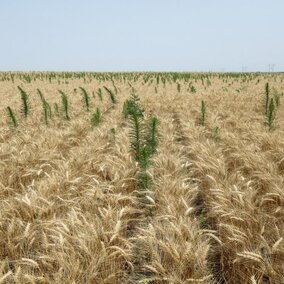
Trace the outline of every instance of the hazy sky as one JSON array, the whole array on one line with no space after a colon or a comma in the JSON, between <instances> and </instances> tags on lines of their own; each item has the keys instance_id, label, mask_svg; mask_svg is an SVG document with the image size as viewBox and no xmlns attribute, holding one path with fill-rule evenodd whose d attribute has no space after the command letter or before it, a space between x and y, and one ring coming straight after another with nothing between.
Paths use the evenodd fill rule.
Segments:
<instances>
[{"instance_id":1,"label":"hazy sky","mask_svg":"<svg viewBox=\"0 0 284 284\"><path fill-rule=\"evenodd\" d=\"M241 71L244 65L247 71L268 71L268 64L275 64L274 71L284 71L284 0L95 0L0 0L0 71L15 70L96 71Z\"/></svg>"}]
</instances>

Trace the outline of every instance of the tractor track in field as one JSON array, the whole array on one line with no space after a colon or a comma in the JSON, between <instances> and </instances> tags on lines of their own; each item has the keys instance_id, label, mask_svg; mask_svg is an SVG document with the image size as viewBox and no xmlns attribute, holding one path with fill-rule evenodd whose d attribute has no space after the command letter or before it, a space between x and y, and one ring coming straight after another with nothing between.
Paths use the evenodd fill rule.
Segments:
<instances>
[{"instance_id":1,"label":"tractor track in field","mask_svg":"<svg viewBox=\"0 0 284 284\"><path fill-rule=\"evenodd\" d=\"M185 158L186 162L190 163L190 167L187 167L188 176L190 177L191 181L188 182L199 189L194 203L195 207L193 214L196 218L200 220L200 225L201 229L208 230L212 230L216 229L216 225L208 216L208 209L205 200L205 196L206 192L203 188L207 186L206 180L204 176L198 176L194 173L195 163L195 154L190 152L190 139L186 134L183 127L181 118L177 112L173 112L172 121L175 131L175 141L177 145L182 148L181 152L183 157ZM217 241L210 239L210 252L209 250L208 260L212 274L216 283L221 284L225 283L221 276L221 263Z\"/></svg>"}]
</instances>

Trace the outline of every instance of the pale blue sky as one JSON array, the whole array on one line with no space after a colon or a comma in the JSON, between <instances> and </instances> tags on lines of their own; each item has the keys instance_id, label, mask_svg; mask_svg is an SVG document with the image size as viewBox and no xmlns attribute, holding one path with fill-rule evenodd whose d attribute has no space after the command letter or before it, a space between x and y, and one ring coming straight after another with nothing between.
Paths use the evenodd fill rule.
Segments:
<instances>
[{"instance_id":1,"label":"pale blue sky","mask_svg":"<svg viewBox=\"0 0 284 284\"><path fill-rule=\"evenodd\" d=\"M246 66L246 71L268 71L268 64L275 64L275 71L284 71L284 0L100 0L0 0L0 70L4 71L13 70L25 71L34 70L74 71L238 71L242 71L242 66Z\"/></svg>"}]
</instances>

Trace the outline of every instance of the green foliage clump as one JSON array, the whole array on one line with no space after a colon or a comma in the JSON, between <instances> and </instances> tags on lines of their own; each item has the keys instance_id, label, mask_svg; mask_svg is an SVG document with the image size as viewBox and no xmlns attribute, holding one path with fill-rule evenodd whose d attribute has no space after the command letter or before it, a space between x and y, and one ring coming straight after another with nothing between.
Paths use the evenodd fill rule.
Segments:
<instances>
[{"instance_id":1,"label":"green foliage clump","mask_svg":"<svg viewBox=\"0 0 284 284\"><path fill-rule=\"evenodd\" d=\"M52 119L51 118L52 114L50 105L49 104L45 99L42 103L44 116L44 120L46 125L48 125L48 118Z\"/></svg>"},{"instance_id":2,"label":"green foliage clump","mask_svg":"<svg viewBox=\"0 0 284 284\"><path fill-rule=\"evenodd\" d=\"M69 104L67 95L62 91L60 89L59 92L61 94L62 104L64 115L64 116L66 120L70 120L69 111Z\"/></svg>"},{"instance_id":3,"label":"green foliage clump","mask_svg":"<svg viewBox=\"0 0 284 284\"><path fill-rule=\"evenodd\" d=\"M25 117L26 119L29 113L29 110L28 95L22 88L18 86L19 87L17 87L21 94L22 105L21 112Z\"/></svg>"},{"instance_id":4,"label":"green foliage clump","mask_svg":"<svg viewBox=\"0 0 284 284\"><path fill-rule=\"evenodd\" d=\"M45 124L48 125L48 118L51 119L52 117L52 112L51 108L49 104L44 97L42 93L38 88L37 91L39 95L42 102L43 111Z\"/></svg>"},{"instance_id":5,"label":"green foliage clump","mask_svg":"<svg viewBox=\"0 0 284 284\"><path fill-rule=\"evenodd\" d=\"M115 84L113 80L112 82L115 93L116 95L118 93L118 89Z\"/></svg>"},{"instance_id":6,"label":"green foliage clump","mask_svg":"<svg viewBox=\"0 0 284 284\"><path fill-rule=\"evenodd\" d=\"M117 139L116 138L116 129L115 128L111 128L110 131L112 135L113 140Z\"/></svg>"},{"instance_id":7,"label":"green foliage clump","mask_svg":"<svg viewBox=\"0 0 284 284\"><path fill-rule=\"evenodd\" d=\"M149 154L152 155L156 153L157 152L158 140L158 134L157 136L158 130L158 126L159 122L158 118L154 117L151 117L148 124L148 132L146 132L146 144Z\"/></svg>"},{"instance_id":8,"label":"green foliage clump","mask_svg":"<svg viewBox=\"0 0 284 284\"><path fill-rule=\"evenodd\" d=\"M277 107L279 107L280 103L280 95L277 93L274 94L274 98L276 106Z\"/></svg>"},{"instance_id":9,"label":"green foliage clump","mask_svg":"<svg viewBox=\"0 0 284 284\"><path fill-rule=\"evenodd\" d=\"M124 118L128 118L129 114L135 111L139 114L138 115L143 117L144 113L144 109L140 106L140 98L134 93L132 93L129 100L126 100L123 106L123 112Z\"/></svg>"},{"instance_id":10,"label":"green foliage clump","mask_svg":"<svg viewBox=\"0 0 284 284\"><path fill-rule=\"evenodd\" d=\"M100 87L97 92L97 94L101 102L103 100L102 93L102 91Z\"/></svg>"},{"instance_id":11,"label":"green foliage clump","mask_svg":"<svg viewBox=\"0 0 284 284\"><path fill-rule=\"evenodd\" d=\"M201 106L201 112L200 123L203 127L205 125L205 121L206 109L205 103L202 99Z\"/></svg>"},{"instance_id":12,"label":"green foliage clump","mask_svg":"<svg viewBox=\"0 0 284 284\"><path fill-rule=\"evenodd\" d=\"M269 89L270 91L269 87L269 83L266 83L265 88L265 96L266 94L265 101L265 113L267 116L268 111L269 99Z\"/></svg>"},{"instance_id":13,"label":"green foliage clump","mask_svg":"<svg viewBox=\"0 0 284 284\"><path fill-rule=\"evenodd\" d=\"M216 142L220 140L220 128L217 126L213 128L213 135L212 135L214 140L216 141Z\"/></svg>"},{"instance_id":14,"label":"green foliage clump","mask_svg":"<svg viewBox=\"0 0 284 284\"><path fill-rule=\"evenodd\" d=\"M139 174L139 188L146 189L150 187L151 179L147 171L150 165L150 160L154 153L156 153L158 144L158 126L159 122L156 117L151 117L148 122L149 123L145 122L144 109L140 106L139 99L137 95L133 93L130 99L125 102L123 110L124 117L128 119L130 128L129 135L130 145L131 151L135 159L138 163L140 169Z\"/></svg>"},{"instance_id":15,"label":"green foliage clump","mask_svg":"<svg viewBox=\"0 0 284 284\"><path fill-rule=\"evenodd\" d=\"M196 93L196 88L192 85L190 88L190 92L192 93Z\"/></svg>"},{"instance_id":16,"label":"green foliage clump","mask_svg":"<svg viewBox=\"0 0 284 284\"><path fill-rule=\"evenodd\" d=\"M143 110L139 108L139 105L137 105L133 102L130 101L128 105L127 113L127 117L129 121L130 127L129 138L130 136L130 146L135 158L135 160L139 162L141 151L141 149L143 145L143 141L142 137L144 134L144 129L142 123L143 118L144 116L142 111Z\"/></svg>"},{"instance_id":17,"label":"green foliage clump","mask_svg":"<svg viewBox=\"0 0 284 284\"><path fill-rule=\"evenodd\" d=\"M280 105L280 95L278 91L274 88L272 88L271 92L274 98L276 107L279 107Z\"/></svg>"},{"instance_id":18,"label":"green foliage clump","mask_svg":"<svg viewBox=\"0 0 284 284\"><path fill-rule=\"evenodd\" d=\"M30 75L28 74L24 74L23 77L24 81L28 83L31 83L32 80Z\"/></svg>"},{"instance_id":19,"label":"green foliage clump","mask_svg":"<svg viewBox=\"0 0 284 284\"><path fill-rule=\"evenodd\" d=\"M89 112L90 104L90 98L87 92L83 87L79 87L79 88L82 92L83 100L84 107L85 107L87 112Z\"/></svg>"},{"instance_id":20,"label":"green foliage clump","mask_svg":"<svg viewBox=\"0 0 284 284\"><path fill-rule=\"evenodd\" d=\"M267 121L270 131L273 127L273 126L275 118L275 109L276 111L274 100L275 99L271 98L269 104L267 117Z\"/></svg>"},{"instance_id":21,"label":"green foliage clump","mask_svg":"<svg viewBox=\"0 0 284 284\"><path fill-rule=\"evenodd\" d=\"M163 76L161 79L161 80L163 84L164 89L166 85L166 80Z\"/></svg>"},{"instance_id":22,"label":"green foliage clump","mask_svg":"<svg viewBox=\"0 0 284 284\"><path fill-rule=\"evenodd\" d=\"M54 103L54 111L57 116L59 116L59 108L57 103Z\"/></svg>"},{"instance_id":23,"label":"green foliage clump","mask_svg":"<svg viewBox=\"0 0 284 284\"><path fill-rule=\"evenodd\" d=\"M37 93L38 93L41 100L42 101L46 100L45 99L43 94L40 89L37 89Z\"/></svg>"},{"instance_id":24,"label":"green foliage clump","mask_svg":"<svg viewBox=\"0 0 284 284\"><path fill-rule=\"evenodd\" d=\"M10 107L9 105L7 108L8 117L10 118L10 119L14 127L16 128L18 125L16 118L11 108Z\"/></svg>"},{"instance_id":25,"label":"green foliage clump","mask_svg":"<svg viewBox=\"0 0 284 284\"><path fill-rule=\"evenodd\" d=\"M276 116L276 110L278 106L279 108L280 102L280 96L277 91L273 88L271 88L269 87L269 83L266 83L265 88L265 115L266 113L267 124L269 128L269 130L273 129ZM274 97L270 97L271 94Z\"/></svg>"},{"instance_id":26,"label":"green foliage clump","mask_svg":"<svg viewBox=\"0 0 284 284\"><path fill-rule=\"evenodd\" d=\"M180 94L181 88L181 84L179 82L177 85L177 89Z\"/></svg>"},{"instance_id":27,"label":"green foliage clump","mask_svg":"<svg viewBox=\"0 0 284 284\"><path fill-rule=\"evenodd\" d=\"M96 112L93 113L91 117L91 123L92 127L96 127L100 124L101 120L101 113L99 109L100 108L96 108Z\"/></svg>"},{"instance_id":28,"label":"green foliage clump","mask_svg":"<svg viewBox=\"0 0 284 284\"><path fill-rule=\"evenodd\" d=\"M106 90L110 97L111 101L113 104L113 105L117 103L115 96L113 91L108 88L104 86L105 91Z\"/></svg>"}]
</instances>

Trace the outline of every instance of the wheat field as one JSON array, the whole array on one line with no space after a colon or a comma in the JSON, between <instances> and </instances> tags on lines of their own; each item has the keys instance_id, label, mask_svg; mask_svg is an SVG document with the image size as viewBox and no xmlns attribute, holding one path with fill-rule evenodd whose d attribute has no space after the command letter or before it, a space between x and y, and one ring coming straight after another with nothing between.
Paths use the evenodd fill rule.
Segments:
<instances>
[{"instance_id":1,"label":"wheat field","mask_svg":"<svg viewBox=\"0 0 284 284\"><path fill-rule=\"evenodd\" d=\"M267 283L284 284L284 115L282 100L284 89L284 74L158 73L0 73L0 163L0 283L141 283L211 283ZM156 147L150 157L147 151L135 158L132 141L133 121L138 123L142 115L131 121L125 112L125 103L133 94L137 97L146 123L153 117L157 118ZM134 138L142 139L143 128Z\"/></svg>"}]
</instances>

